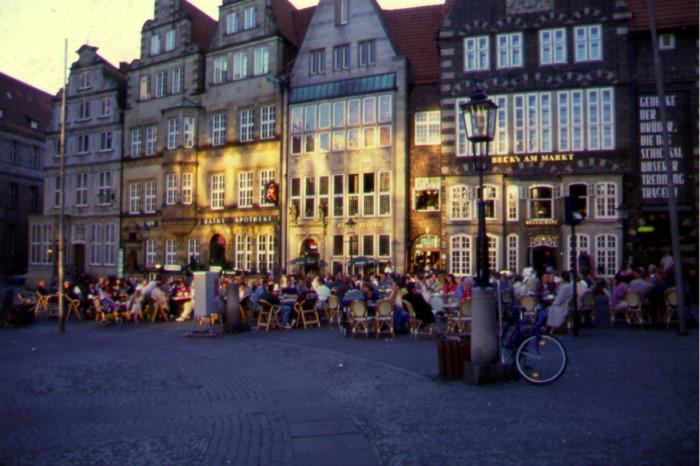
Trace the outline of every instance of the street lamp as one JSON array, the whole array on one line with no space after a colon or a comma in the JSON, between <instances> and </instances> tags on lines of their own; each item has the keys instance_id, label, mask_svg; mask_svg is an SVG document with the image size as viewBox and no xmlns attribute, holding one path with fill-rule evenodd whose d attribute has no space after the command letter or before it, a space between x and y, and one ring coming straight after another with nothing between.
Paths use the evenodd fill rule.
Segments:
<instances>
[{"instance_id":1,"label":"street lamp","mask_svg":"<svg viewBox=\"0 0 700 466\"><path fill-rule=\"evenodd\" d=\"M353 230L356 223L351 217L345 222L345 226L348 231L348 238L349 252L350 258L349 265L353 267L354 272L354 265L352 264L353 258L353 234L352 230ZM350 271L350 267L348 267L348 272Z\"/></svg>"},{"instance_id":2,"label":"street lamp","mask_svg":"<svg viewBox=\"0 0 700 466\"><path fill-rule=\"evenodd\" d=\"M499 372L498 365L498 322L495 310L494 290L489 285L488 241L486 234L483 176L485 170L489 169L489 145L494 135L497 110L497 105L487 97L483 89L477 86L473 91L468 102L460 104L467 139L471 142L473 169L478 172L478 200L477 273L476 286L473 291L472 302L471 361L466 364L465 373L468 383L480 384L496 379Z\"/></svg>"}]
</instances>

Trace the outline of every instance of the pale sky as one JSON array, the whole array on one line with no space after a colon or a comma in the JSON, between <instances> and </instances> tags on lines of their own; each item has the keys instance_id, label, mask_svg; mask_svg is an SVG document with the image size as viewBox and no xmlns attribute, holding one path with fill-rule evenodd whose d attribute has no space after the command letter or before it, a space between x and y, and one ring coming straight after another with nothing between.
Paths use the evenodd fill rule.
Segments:
<instances>
[{"instance_id":1,"label":"pale sky","mask_svg":"<svg viewBox=\"0 0 700 466\"><path fill-rule=\"evenodd\" d=\"M99 48L98 53L117 67L120 61L130 62L139 56L140 33L143 22L153 17L154 0L0 0L0 71L54 95L61 87L63 82L64 39L68 39L68 66L78 58L75 52L84 42ZM381 7L389 9L434 4L443 4L444 0L378 0ZM216 20L218 16L218 8L223 0L189 0ZM319 0L290 0L299 8L317 4Z\"/></svg>"}]
</instances>

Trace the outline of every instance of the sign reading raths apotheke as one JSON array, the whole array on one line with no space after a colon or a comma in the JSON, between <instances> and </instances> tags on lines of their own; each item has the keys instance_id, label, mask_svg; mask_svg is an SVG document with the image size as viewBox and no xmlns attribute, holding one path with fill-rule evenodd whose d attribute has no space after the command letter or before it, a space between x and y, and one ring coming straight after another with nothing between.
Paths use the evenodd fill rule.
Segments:
<instances>
[{"instance_id":1,"label":"sign reading raths apotheke","mask_svg":"<svg viewBox=\"0 0 700 466\"><path fill-rule=\"evenodd\" d=\"M251 216L229 217L225 217L205 218L201 220L201 225L209 225L232 224L246 224L267 223L278 222L279 217L270 215L268 216L260 215L262 216Z\"/></svg>"},{"instance_id":2,"label":"sign reading raths apotheke","mask_svg":"<svg viewBox=\"0 0 700 466\"><path fill-rule=\"evenodd\" d=\"M668 197L667 175L663 149L663 127L660 117L658 95L641 95L639 99L640 168L641 176L641 193L643 202L653 204L666 201ZM683 135L680 129L683 110L678 94L671 93L666 95L667 123L670 146L670 151L672 178L676 197L681 196L681 190L686 183L686 179L683 143Z\"/></svg>"}]
</instances>

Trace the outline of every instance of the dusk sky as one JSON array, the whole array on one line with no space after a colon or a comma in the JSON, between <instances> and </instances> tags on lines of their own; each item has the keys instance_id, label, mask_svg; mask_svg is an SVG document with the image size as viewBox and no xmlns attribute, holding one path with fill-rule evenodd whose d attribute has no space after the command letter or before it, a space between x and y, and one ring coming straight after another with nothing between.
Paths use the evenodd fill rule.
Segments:
<instances>
[{"instance_id":1,"label":"dusk sky","mask_svg":"<svg viewBox=\"0 0 700 466\"><path fill-rule=\"evenodd\" d=\"M130 61L138 57L141 27L146 20L153 17L154 0L0 0L0 71L53 94L62 87L63 73L64 39L68 38L68 65L77 59L75 52L85 42L100 48L98 53L117 66L120 61ZM379 0L380 5L385 8L400 8L432 4L442 4L443 0ZM189 0L194 4L214 18L218 17L218 8L223 0ZM318 0L291 0L299 8L317 4Z\"/></svg>"}]
</instances>

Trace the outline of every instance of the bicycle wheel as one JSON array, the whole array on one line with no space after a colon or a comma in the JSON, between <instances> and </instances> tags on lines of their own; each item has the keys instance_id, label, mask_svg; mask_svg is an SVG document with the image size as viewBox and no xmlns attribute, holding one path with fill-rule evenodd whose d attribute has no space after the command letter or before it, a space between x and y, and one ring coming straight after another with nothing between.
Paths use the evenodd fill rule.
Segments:
<instances>
[{"instance_id":1,"label":"bicycle wheel","mask_svg":"<svg viewBox=\"0 0 700 466\"><path fill-rule=\"evenodd\" d=\"M567 363L567 356L565 350L558 340L550 336L545 335L535 336L533 335L524 340L519 347L516 354L516 367L521 376L531 383L536 384L547 384L556 380L564 373Z\"/></svg>"}]
</instances>

